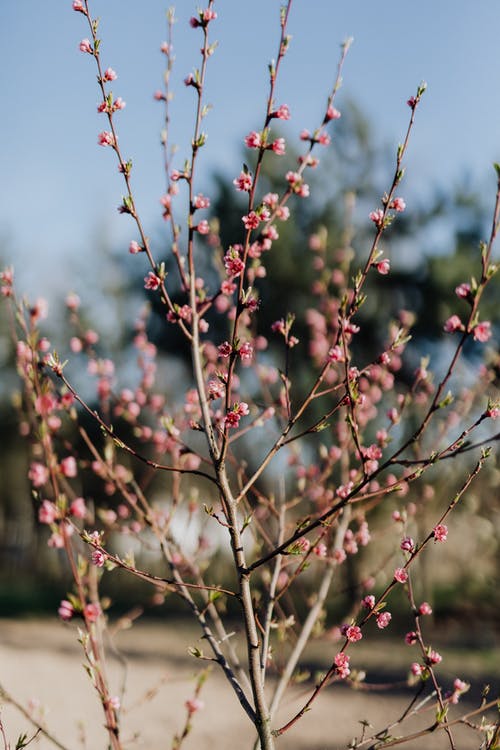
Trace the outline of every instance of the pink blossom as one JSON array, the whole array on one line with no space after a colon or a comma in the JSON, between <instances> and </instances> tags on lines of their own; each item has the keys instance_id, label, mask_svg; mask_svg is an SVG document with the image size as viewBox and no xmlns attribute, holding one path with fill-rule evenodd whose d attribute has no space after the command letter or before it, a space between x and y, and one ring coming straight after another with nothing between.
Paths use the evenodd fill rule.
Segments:
<instances>
[{"instance_id":1,"label":"pink blossom","mask_svg":"<svg viewBox=\"0 0 500 750\"><path fill-rule=\"evenodd\" d=\"M389 624L392 618L391 612L384 611L376 615L377 626L380 630L386 628Z\"/></svg>"},{"instance_id":2,"label":"pink blossom","mask_svg":"<svg viewBox=\"0 0 500 750\"><path fill-rule=\"evenodd\" d=\"M285 176L286 179L292 189L296 192L300 187L302 183L302 176L297 172L292 171L288 171Z\"/></svg>"},{"instance_id":3,"label":"pink blossom","mask_svg":"<svg viewBox=\"0 0 500 750\"><path fill-rule=\"evenodd\" d=\"M406 204L403 198L399 197L397 197L393 199L389 205L389 208L394 210L398 212L402 212L406 209Z\"/></svg>"},{"instance_id":4,"label":"pink blossom","mask_svg":"<svg viewBox=\"0 0 500 750\"><path fill-rule=\"evenodd\" d=\"M102 131L98 136L98 144L102 146L115 146L115 140L112 132L108 131Z\"/></svg>"},{"instance_id":5,"label":"pink blossom","mask_svg":"<svg viewBox=\"0 0 500 750\"><path fill-rule=\"evenodd\" d=\"M242 220L246 229L249 230L256 229L259 225L260 221L260 217L255 211L251 211L249 214L242 217Z\"/></svg>"},{"instance_id":6,"label":"pink blossom","mask_svg":"<svg viewBox=\"0 0 500 750\"><path fill-rule=\"evenodd\" d=\"M251 362L253 355L253 346L248 342L244 342L240 347L238 353L241 358L243 362L247 363L247 364Z\"/></svg>"},{"instance_id":7,"label":"pink blossom","mask_svg":"<svg viewBox=\"0 0 500 750\"><path fill-rule=\"evenodd\" d=\"M303 537L296 542L298 550L302 553L306 553L310 550L311 545L309 540Z\"/></svg>"},{"instance_id":8,"label":"pink blossom","mask_svg":"<svg viewBox=\"0 0 500 750\"><path fill-rule=\"evenodd\" d=\"M194 227L195 231L199 231L197 232L202 235L206 235L210 233L210 228L209 224L207 220L201 220L196 227Z\"/></svg>"},{"instance_id":9,"label":"pink blossom","mask_svg":"<svg viewBox=\"0 0 500 750\"><path fill-rule=\"evenodd\" d=\"M473 336L476 341L483 343L489 340L492 334L491 328L491 324L488 320L483 322L479 323L473 328Z\"/></svg>"},{"instance_id":10,"label":"pink blossom","mask_svg":"<svg viewBox=\"0 0 500 750\"><path fill-rule=\"evenodd\" d=\"M77 476L77 465L76 460L73 456L69 456L61 460L60 467L61 472L65 477L69 478L73 478Z\"/></svg>"},{"instance_id":11,"label":"pink blossom","mask_svg":"<svg viewBox=\"0 0 500 750\"><path fill-rule=\"evenodd\" d=\"M245 416L249 414L249 407L247 403L242 401L233 405L233 411L239 415L241 418L241 416Z\"/></svg>"},{"instance_id":12,"label":"pink blossom","mask_svg":"<svg viewBox=\"0 0 500 750\"><path fill-rule=\"evenodd\" d=\"M448 530L447 526L443 524L439 524L434 527L433 531L433 535L435 540L441 542L445 542L447 538Z\"/></svg>"},{"instance_id":13,"label":"pink blossom","mask_svg":"<svg viewBox=\"0 0 500 750\"><path fill-rule=\"evenodd\" d=\"M276 321L272 323L271 327L271 331L279 333L283 335L286 335L286 328L285 323L283 318L281 319Z\"/></svg>"},{"instance_id":14,"label":"pink blossom","mask_svg":"<svg viewBox=\"0 0 500 750\"><path fill-rule=\"evenodd\" d=\"M233 411L229 411L226 415L224 419L224 423L227 428L231 428L235 429L239 426L240 418L238 414Z\"/></svg>"},{"instance_id":15,"label":"pink blossom","mask_svg":"<svg viewBox=\"0 0 500 750\"><path fill-rule=\"evenodd\" d=\"M239 176L232 181L238 191L247 192L251 190L253 184L251 175L247 172L241 171Z\"/></svg>"},{"instance_id":16,"label":"pink blossom","mask_svg":"<svg viewBox=\"0 0 500 750\"><path fill-rule=\"evenodd\" d=\"M394 407L389 410L388 409L387 415L388 419L394 424L396 424L399 422L400 416L396 408Z\"/></svg>"},{"instance_id":17,"label":"pink blossom","mask_svg":"<svg viewBox=\"0 0 500 750\"><path fill-rule=\"evenodd\" d=\"M81 12L85 14L86 14L86 11L83 5L82 0L74 0L72 4L72 7L74 11Z\"/></svg>"},{"instance_id":18,"label":"pink blossom","mask_svg":"<svg viewBox=\"0 0 500 750\"><path fill-rule=\"evenodd\" d=\"M80 497L76 497L72 502L69 509L70 514L76 518L80 519L84 519L87 511L84 498Z\"/></svg>"},{"instance_id":19,"label":"pink blossom","mask_svg":"<svg viewBox=\"0 0 500 750\"><path fill-rule=\"evenodd\" d=\"M126 107L126 102L121 98L123 97L117 97L114 101L112 107L113 111L122 110Z\"/></svg>"},{"instance_id":20,"label":"pink blossom","mask_svg":"<svg viewBox=\"0 0 500 750\"><path fill-rule=\"evenodd\" d=\"M329 121L330 120L335 120L340 118L341 114L336 108L331 105L329 105L326 114L325 119Z\"/></svg>"},{"instance_id":21,"label":"pink blossom","mask_svg":"<svg viewBox=\"0 0 500 750\"><path fill-rule=\"evenodd\" d=\"M362 639L362 635L361 630L359 626L347 625L343 625L341 629L341 633L346 637L349 642L356 642Z\"/></svg>"},{"instance_id":22,"label":"pink blossom","mask_svg":"<svg viewBox=\"0 0 500 750\"><path fill-rule=\"evenodd\" d=\"M80 299L76 293L71 293L66 296L65 303L69 310L75 311L79 308L80 304Z\"/></svg>"},{"instance_id":23,"label":"pink blossom","mask_svg":"<svg viewBox=\"0 0 500 750\"><path fill-rule=\"evenodd\" d=\"M200 699L196 697L186 700L185 705L187 710L190 715L204 708L204 702Z\"/></svg>"},{"instance_id":24,"label":"pink blossom","mask_svg":"<svg viewBox=\"0 0 500 750\"><path fill-rule=\"evenodd\" d=\"M307 197L309 194L309 186L303 183L303 178L298 172L288 171L285 176L293 192L301 197Z\"/></svg>"},{"instance_id":25,"label":"pink blossom","mask_svg":"<svg viewBox=\"0 0 500 750\"><path fill-rule=\"evenodd\" d=\"M412 109L414 109L415 108L417 103L417 99L413 96L411 96L407 101L407 105Z\"/></svg>"},{"instance_id":26,"label":"pink blossom","mask_svg":"<svg viewBox=\"0 0 500 750\"><path fill-rule=\"evenodd\" d=\"M197 209L205 209L210 207L210 199L202 194L198 194L194 199L193 204L194 202L194 207Z\"/></svg>"},{"instance_id":27,"label":"pink blossom","mask_svg":"<svg viewBox=\"0 0 500 750\"><path fill-rule=\"evenodd\" d=\"M443 327L444 331L448 333L452 333L463 329L463 325L460 319L457 315L453 315L447 319Z\"/></svg>"},{"instance_id":28,"label":"pink blossom","mask_svg":"<svg viewBox=\"0 0 500 750\"><path fill-rule=\"evenodd\" d=\"M321 542L314 546L312 551L315 556L321 558L322 558L326 557L327 553L327 548L325 544Z\"/></svg>"},{"instance_id":29,"label":"pink blossom","mask_svg":"<svg viewBox=\"0 0 500 750\"><path fill-rule=\"evenodd\" d=\"M405 643L408 645L414 645L417 641L417 633L414 631L409 631L405 636Z\"/></svg>"},{"instance_id":30,"label":"pink blossom","mask_svg":"<svg viewBox=\"0 0 500 750\"><path fill-rule=\"evenodd\" d=\"M288 207L289 206L279 206L276 210L276 216L279 220L283 221L287 221L290 215L290 211Z\"/></svg>"},{"instance_id":31,"label":"pink blossom","mask_svg":"<svg viewBox=\"0 0 500 750\"><path fill-rule=\"evenodd\" d=\"M89 39L86 38L81 40L79 47L80 51L86 53L93 54L93 49L89 40Z\"/></svg>"},{"instance_id":32,"label":"pink blossom","mask_svg":"<svg viewBox=\"0 0 500 750\"><path fill-rule=\"evenodd\" d=\"M231 345L229 342L225 341L218 347L218 353L220 357L226 358L230 356L233 350Z\"/></svg>"},{"instance_id":33,"label":"pink blossom","mask_svg":"<svg viewBox=\"0 0 500 750\"><path fill-rule=\"evenodd\" d=\"M452 704L456 705L459 701L461 695L466 692L470 689L470 684L463 681L456 677L453 684L454 689L453 693L449 696L449 700Z\"/></svg>"},{"instance_id":34,"label":"pink blossom","mask_svg":"<svg viewBox=\"0 0 500 750\"><path fill-rule=\"evenodd\" d=\"M115 71L110 67L108 67L105 71L103 76L103 80L109 82L117 79L117 75Z\"/></svg>"},{"instance_id":35,"label":"pink blossom","mask_svg":"<svg viewBox=\"0 0 500 750\"><path fill-rule=\"evenodd\" d=\"M415 544L414 540L410 537L405 537L401 542L400 546L401 550L412 553L413 552L415 548Z\"/></svg>"},{"instance_id":36,"label":"pink blossom","mask_svg":"<svg viewBox=\"0 0 500 750\"><path fill-rule=\"evenodd\" d=\"M263 145L262 142L262 138L261 134L255 131L251 131L245 138L245 145L249 148L259 148Z\"/></svg>"},{"instance_id":37,"label":"pink blossom","mask_svg":"<svg viewBox=\"0 0 500 750\"><path fill-rule=\"evenodd\" d=\"M454 690L461 692L465 692L466 691L470 688L470 685L464 681L463 681L458 678L457 677L454 681Z\"/></svg>"},{"instance_id":38,"label":"pink blossom","mask_svg":"<svg viewBox=\"0 0 500 750\"><path fill-rule=\"evenodd\" d=\"M347 555L344 549L335 549L333 552L333 558L336 562L336 563L340 565L341 564L346 560L347 556Z\"/></svg>"},{"instance_id":39,"label":"pink blossom","mask_svg":"<svg viewBox=\"0 0 500 750\"><path fill-rule=\"evenodd\" d=\"M232 246L228 251L224 257L224 265L228 276L232 277L236 277L240 275L245 269L245 265L243 261L240 257L239 253L237 249Z\"/></svg>"},{"instance_id":40,"label":"pink blossom","mask_svg":"<svg viewBox=\"0 0 500 750\"><path fill-rule=\"evenodd\" d=\"M343 320L343 327L345 331L346 334L352 335L357 333L360 331L360 327L350 321L345 320L344 322Z\"/></svg>"},{"instance_id":41,"label":"pink blossom","mask_svg":"<svg viewBox=\"0 0 500 750\"><path fill-rule=\"evenodd\" d=\"M289 120L291 116L289 108L287 104L282 104L270 116L273 117L284 120Z\"/></svg>"},{"instance_id":42,"label":"pink blossom","mask_svg":"<svg viewBox=\"0 0 500 750\"><path fill-rule=\"evenodd\" d=\"M419 663L415 662L414 662L410 665L410 669L413 675L417 676L421 675L424 669Z\"/></svg>"},{"instance_id":43,"label":"pink blossom","mask_svg":"<svg viewBox=\"0 0 500 750\"><path fill-rule=\"evenodd\" d=\"M74 403L75 402L75 398L72 393L68 392L61 395L61 405L62 407L67 409L71 407Z\"/></svg>"},{"instance_id":44,"label":"pink blossom","mask_svg":"<svg viewBox=\"0 0 500 750\"><path fill-rule=\"evenodd\" d=\"M156 290L160 287L161 283L161 279L154 272L150 271L146 277L144 277L144 288L150 290Z\"/></svg>"},{"instance_id":45,"label":"pink blossom","mask_svg":"<svg viewBox=\"0 0 500 750\"><path fill-rule=\"evenodd\" d=\"M83 349L83 344L80 338L75 336L72 336L69 343L72 352L74 353L78 353L82 351Z\"/></svg>"},{"instance_id":46,"label":"pink blossom","mask_svg":"<svg viewBox=\"0 0 500 750\"><path fill-rule=\"evenodd\" d=\"M344 355L341 347L337 345L337 346L331 348L328 352L327 357L329 362L344 362Z\"/></svg>"},{"instance_id":47,"label":"pink blossom","mask_svg":"<svg viewBox=\"0 0 500 750\"><path fill-rule=\"evenodd\" d=\"M58 532L53 532L47 542L47 544L50 548L57 549L62 549L64 546L64 539L63 535Z\"/></svg>"},{"instance_id":48,"label":"pink blossom","mask_svg":"<svg viewBox=\"0 0 500 750\"><path fill-rule=\"evenodd\" d=\"M285 139L282 137L275 139L269 148L278 155L284 155L286 152L286 146Z\"/></svg>"},{"instance_id":49,"label":"pink blossom","mask_svg":"<svg viewBox=\"0 0 500 750\"><path fill-rule=\"evenodd\" d=\"M370 211L369 217L372 222L379 228L383 226L384 214L384 213L382 209L378 209L371 212Z\"/></svg>"},{"instance_id":50,"label":"pink blossom","mask_svg":"<svg viewBox=\"0 0 500 750\"><path fill-rule=\"evenodd\" d=\"M329 145L331 141L331 140L330 136L326 133L327 132L321 131L318 135L316 139L319 144L325 146Z\"/></svg>"},{"instance_id":51,"label":"pink blossom","mask_svg":"<svg viewBox=\"0 0 500 750\"><path fill-rule=\"evenodd\" d=\"M97 603L87 603L84 608L83 613L85 618L88 622L92 623L96 622L99 617L102 613L100 605Z\"/></svg>"},{"instance_id":52,"label":"pink blossom","mask_svg":"<svg viewBox=\"0 0 500 750\"><path fill-rule=\"evenodd\" d=\"M221 292L226 295L232 295L236 290L236 284L230 280L226 279L221 284Z\"/></svg>"},{"instance_id":53,"label":"pink blossom","mask_svg":"<svg viewBox=\"0 0 500 750\"><path fill-rule=\"evenodd\" d=\"M96 567L103 567L105 562L106 557L102 551L98 549L94 549L91 556L92 562Z\"/></svg>"},{"instance_id":54,"label":"pink blossom","mask_svg":"<svg viewBox=\"0 0 500 750\"><path fill-rule=\"evenodd\" d=\"M343 543L345 552L352 555L357 554L358 550L358 545L353 532L351 529L347 529L344 538Z\"/></svg>"},{"instance_id":55,"label":"pink blossom","mask_svg":"<svg viewBox=\"0 0 500 750\"><path fill-rule=\"evenodd\" d=\"M44 485L48 481L49 477L49 472L48 468L44 465L38 462L33 462L30 466L28 473L28 477L32 483L34 487L38 488Z\"/></svg>"},{"instance_id":56,"label":"pink blossom","mask_svg":"<svg viewBox=\"0 0 500 750\"><path fill-rule=\"evenodd\" d=\"M67 600L61 600L58 610L58 614L61 619L65 621L69 621L73 616L75 612L73 605Z\"/></svg>"},{"instance_id":57,"label":"pink blossom","mask_svg":"<svg viewBox=\"0 0 500 750\"><path fill-rule=\"evenodd\" d=\"M498 407L492 406L485 411L485 415L487 418L496 419L500 416L500 408Z\"/></svg>"},{"instance_id":58,"label":"pink blossom","mask_svg":"<svg viewBox=\"0 0 500 750\"><path fill-rule=\"evenodd\" d=\"M214 10L206 9L202 11L201 16L202 21L206 24L213 20L217 19L217 14Z\"/></svg>"},{"instance_id":59,"label":"pink blossom","mask_svg":"<svg viewBox=\"0 0 500 750\"><path fill-rule=\"evenodd\" d=\"M162 101L166 99L165 94L159 89L153 93L153 98L157 101Z\"/></svg>"},{"instance_id":60,"label":"pink blossom","mask_svg":"<svg viewBox=\"0 0 500 750\"><path fill-rule=\"evenodd\" d=\"M397 568L394 572L394 579L398 582L404 584L408 579L408 574L405 568Z\"/></svg>"},{"instance_id":61,"label":"pink blossom","mask_svg":"<svg viewBox=\"0 0 500 750\"><path fill-rule=\"evenodd\" d=\"M469 283L460 283L455 289L455 293L459 298L466 299L470 299L471 293L471 287Z\"/></svg>"},{"instance_id":62,"label":"pink blossom","mask_svg":"<svg viewBox=\"0 0 500 750\"><path fill-rule=\"evenodd\" d=\"M53 503L48 500L43 500L41 505L38 511L38 518L40 523L47 524L52 524L57 519L58 513L56 507Z\"/></svg>"},{"instance_id":63,"label":"pink blossom","mask_svg":"<svg viewBox=\"0 0 500 750\"><path fill-rule=\"evenodd\" d=\"M424 601L420 605L418 609L418 611L419 615L424 616L431 615L432 613L432 608L429 603Z\"/></svg>"},{"instance_id":64,"label":"pink blossom","mask_svg":"<svg viewBox=\"0 0 500 750\"><path fill-rule=\"evenodd\" d=\"M442 661L442 657L437 651L430 649L429 650L427 656L427 660L429 664L434 665L434 664L438 664Z\"/></svg>"},{"instance_id":65,"label":"pink blossom","mask_svg":"<svg viewBox=\"0 0 500 750\"><path fill-rule=\"evenodd\" d=\"M369 610L373 609L375 605L375 597L372 595L368 595L363 598L363 599L361 603L363 607Z\"/></svg>"},{"instance_id":66,"label":"pink blossom","mask_svg":"<svg viewBox=\"0 0 500 750\"><path fill-rule=\"evenodd\" d=\"M346 499L352 491L353 487L354 486L352 480L345 485L341 485L337 488L336 493L337 496L343 499Z\"/></svg>"},{"instance_id":67,"label":"pink blossom","mask_svg":"<svg viewBox=\"0 0 500 750\"><path fill-rule=\"evenodd\" d=\"M343 652L339 652L334 658L334 662L337 669L337 672L341 679L345 679L350 673L349 664L349 656Z\"/></svg>"}]
</instances>

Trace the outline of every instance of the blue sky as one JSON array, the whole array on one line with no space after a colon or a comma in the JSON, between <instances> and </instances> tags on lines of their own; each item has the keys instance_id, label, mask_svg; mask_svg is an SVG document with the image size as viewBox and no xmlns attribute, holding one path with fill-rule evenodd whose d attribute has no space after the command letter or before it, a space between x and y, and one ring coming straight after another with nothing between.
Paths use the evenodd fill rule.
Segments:
<instances>
[{"instance_id":1,"label":"blue sky","mask_svg":"<svg viewBox=\"0 0 500 750\"><path fill-rule=\"evenodd\" d=\"M344 69L344 84L339 98L352 97L368 115L381 148L389 144L395 148L407 125L408 109L405 103L422 79L428 83L407 162L404 194L422 202L436 184L452 186L462 175L494 194L493 161L500 160L500 57L498 50L500 4L487 0L448 0L378 5L360 0L293 0L290 29L293 39L278 87L278 101L289 105L293 115L284 130L295 138L302 128L316 125L335 74L340 42L350 35L355 38ZM2 172L0 230L2 261L14 264L22 286L32 294L43 295L69 288L85 293L81 286L94 250L105 244L126 254L129 240L135 237L129 218L116 214L123 190L112 152L97 145L97 133L105 127L103 116L96 113L98 96L93 59L78 52L78 42L88 34L83 16L72 11L70 0L3 0L0 12L0 47L3 103L0 130ZM161 82L163 58L158 49L166 34L166 4L159 0L91 0L92 13L101 18L102 59L119 73L112 91L128 103L119 116L120 146L134 161L134 188L148 232L153 235L160 223L159 197L164 187L159 140L163 112L151 95ZM215 107L206 120L208 143L203 153L202 178L206 185L214 168L238 174L243 136L262 122L267 88L267 64L277 51L279 2L274 0L221 0L215 4L218 15L211 34L221 43L208 68L207 98ZM173 139L178 144L180 165L190 142L194 96L181 82L197 63L201 34L189 28L188 21L196 6L189 0L179 0L174 35L176 62L173 81L176 97L172 105Z\"/></svg>"}]
</instances>

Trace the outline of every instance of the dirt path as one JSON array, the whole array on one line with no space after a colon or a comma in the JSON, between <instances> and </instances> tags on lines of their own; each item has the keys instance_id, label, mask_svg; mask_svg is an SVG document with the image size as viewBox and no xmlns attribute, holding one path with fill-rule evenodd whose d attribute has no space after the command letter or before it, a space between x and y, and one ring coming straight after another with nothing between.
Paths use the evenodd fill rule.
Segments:
<instances>
[{"instance_id":1,"label":"dirt path","mask_svg":"<svg viewBox=\"0 0 500 750\"><path fill-rule=\"evenodd\" d=\"M52 621L0 621L0 684L23 706L30 707L67 750L107 750L106 738L98 699L82 666L83 661L74 626ZM119 634L116 640L124 659L111 658L109 678L113 691L119 694L124 680L126 685L122 698L122 737L127 749L170 750L174 733L182 729L185 718L184 702L194 692L196 668L206 666L187 656L187 646L197 645L196 634L181 623L173 623L169 629L156 625L140 625ZM336 686L321 695L314 707L291 732L277 741L277 748L288 750L342 750L360 730L359 719L367 720L378 728L399 713L408 702L407 696L383 692L370 695ZM215 667L201 693L205 706L194 718L193 730L183 745L183 750L251 750L253 736L251 728L232 691L219 671ZM13 749L19 732L31 732L29 724L12 705L1 705L1 719ZM303 703L310 690L310 684L293 689L276 722L286 721ZM450 746L443 733L436 733L406 745L410 749L443 750ZM458 750L467 750L480 744L469 729L459 734ZM40 750L53 750L55 746L45 738L38 738L30 747ZM433 712L425 717L425 724L432 724Z\"/></svg>"}]
</instances>

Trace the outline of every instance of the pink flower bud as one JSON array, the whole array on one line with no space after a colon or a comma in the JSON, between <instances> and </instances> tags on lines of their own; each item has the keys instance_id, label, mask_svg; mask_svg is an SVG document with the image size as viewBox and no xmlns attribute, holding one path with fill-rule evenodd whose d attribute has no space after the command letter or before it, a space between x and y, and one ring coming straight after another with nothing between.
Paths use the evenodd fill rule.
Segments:
<instances>
[{"instance_id":1,"label":"pink flower bud","mask_svg":"<svg viewBox=\"0 0 500 750\"><path fill-rule=\"evenodd\" d=\"M383 210L382 209L378 209L371 212L370 211L369 217L372 222L378 227L376 228L380 228L383 226L384 214Z\"/></svg>"},{"instance_id":2,"label":"pink flower bud","mask_svg":"<svg viewBox=\"0 0 500 750\"><path fill-rule=\"evenodd\" d=\"M59 605L58 612L59 617L63 620L68 621L72 618L75 612L73 605L67 600L62 600Z\"/></svg>"},{"instance_id":3,"label":"pink flower bud","mask_svg":"<svg viewBox=\"0 0 500 750\"><path fill-rule=\"evenodd\" d=\"M53 524L57 517L57 510L54 504L48 500L43 500L38 512L38 518L40 523L47 524Z\"/></svg>"},{"instance_id":4,"label":"pink flower bud","mask_svg":"<svg viewBox=\"0 0 500 750\"><path fill-rule=\"evenodd\" d=\"M76 518L82 519L85 518L86 513L87 509L86 510L85 500L81 497L76 497L72 502L69 509L70 514Z\"/></svg>"},{"instance_id":5,"label":"pink flower bud","mask_svg":"<svg viewBox=\"0 0 500 750\"><path fill-rule=\"evenodd\" d=\"M77 476L77 465L76 460L73 456L69 456L61 460L60 467L61 472L64 476L68 478L72 478Z\"/></svg>"},{"instance_id":6,"label":"pink flower bud","mask_svg":"<svg viewBox=\"0 0 500 750\"><path fill-rule=\"evenodd\" d=\"M394 579L398 582L404 584L408 579L408 574L405 568L397 568L394 572Z\"/></svg>"},{"instance_id":7,"label":"pink flower bud","mask_svg":"<svg viewBox=\"0 0 500 750\"><path fill-rule=\"evenodd\" d=\"M110 67L108 67L105 71L103 76L103 80L109 82L117 79L117 75L115 71Z\"/></svg>"},{"instance_id":8,"label":"pink flower bud","mask_svg":"<svg viewBox=\"0 0 500 750\"><path fill-rule=\"evenodd\" d=\"M401 550L412 553L415 549L415 545L414 540L410 537L405 537L401 542L400 546Z\"/></svg>"},{"instance_id":9,"label":"pink flower bud","mask_svg":"<svg viewBox=\"0 0 500 750\"><path fill-rule=\"evenodd\" d=\"M139 253L144 250L143 249L139 243L134 240L130 242L129 247L129 253L131 254L135 254Z\"/></svg>"},{"instance_id":10,"label":"pink flower bud","mask_svg":"<svg viewBox=\"0 0 500 750\"><path fill-rule=\"evenodd\" d=\"M79 47L80 51L86 53L93 54L93 50L90 41L86 38L81 40Z\"/></svg>"},{"instance_id":11,"label":"pink flower bud","mask_svg":"<svg viewBox=\"0 0 500 750\"><path fill-rule=\"evenodd\" d=\"M432 613L432 608L428 602L422 602L418 609L418 611L419 615L424 616L431 615Z\"/></svg>"},{"instance_id":12,"label":"pink flower bud","mask_svg":"<svg viewBox=\"0 0 500 750\"><path fill-rule=\"evenodd\" d=\"M201 699L194 697L195 698L188 699L185 703L186 708L189 714L193 714L198 711L204 708L204 703Z\"/></svg>"},{"instance_id":13,"label":"pink flower bud","mask_svg":"<svg viewBox=\"0 0 500 750\"><path fill-rule=\"evenodd\" d=\"M327 110L325 118L327 121L339 119L341 117L341 113L334 107L330 105Z\"/></svg>"},{"instance_id":14,"label":"pink flower bud","mask_svg":"<svg viewBox=\"0 0 500 750\"><path fill-rule=\"evenodd\" d=\"M96 622L99 617L102 613L100 605L97 603L87 603L84 608L84 615L85 619L92 623Z\"/></svg>"},{"instance_id":15,"label":"pink flower bud","mask_svg":"<svg viewBox=\"0 0 500 750\"><path fill-rule=\"evenodd\" d=\"M452 333L458 331L463 330L463 325L461 320L457 315L453 315L447 319L443 327L443 330L448 333Z\"/></svg>"}]
</instances>

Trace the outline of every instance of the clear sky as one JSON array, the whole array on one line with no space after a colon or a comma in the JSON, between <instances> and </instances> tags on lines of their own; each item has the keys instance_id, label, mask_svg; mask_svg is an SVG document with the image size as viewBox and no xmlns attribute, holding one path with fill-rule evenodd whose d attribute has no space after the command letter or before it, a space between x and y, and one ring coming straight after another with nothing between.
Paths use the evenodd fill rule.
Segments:
<instances>
[{"instance_id":1,"label":"clear sky","mask_svg":"<svg viewBox=\"0 0 500 750\"><path fill-rule=\"evenodd\" d=\"M368 115L381 146L396 146L404 132L409 112L405 102L423 79L428 83L408 159L404 193L422 201L435 184L450 185L465 174L494 193L493 161L500 161L500 53L498 43L500 4L494 0L440 0L378 4L362 0L293 0L290 29L293 39L278 88L278 101L289 105L293 119L283 129L295 138L302 128L316 125L335 74L340 42L350 35L355 38L344 69L344 83L339 98L352 97ZM81 270L90 257L98 236L104 236L112 247L127 250L129 240L135 237L129 218L116 214L123 188L111 150L97 146L97 133L105 127L104 117L95 113L98 100L94 61L77 50L80 39L88 35L85 18L71 9L71 0L2 0L0 11L0 50L2 75L0 248L3 262L13 263L24 287L40 296L65 287L81 290ZM158 49L166 34L166 4L161 0L91 0L92 13L101 18L102 60L119 74L112 91L128 103L117 118L123 153L134 160L134 183L138 204L150 234L160 225L159 199L164 187L159 140L163 112L151 95L160 84L164 60ZM277 52L279 0L220 0L214 4L219 15L211 34L221 43L208 68L207 99L215 106L204 123L210 139L202 153L205 181L216 167L234 175L239 171L243 136L262 122L267 88L267 63ZM176 97L172 105L173 139L179 145L180 165L191 137L194 96L181 82L198 62L201 33L191 29L187 21L197 5L189 0L178 0L174 42L177 57L173 81Z\"/></svg>"}]
</instances>

